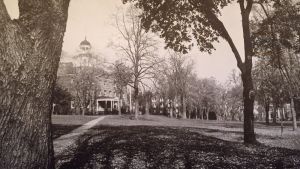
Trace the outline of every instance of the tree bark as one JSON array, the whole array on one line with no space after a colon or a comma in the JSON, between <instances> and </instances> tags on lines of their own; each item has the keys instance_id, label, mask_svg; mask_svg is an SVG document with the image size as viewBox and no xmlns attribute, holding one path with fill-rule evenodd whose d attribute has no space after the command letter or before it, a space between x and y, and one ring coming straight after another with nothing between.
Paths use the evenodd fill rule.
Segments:
<instances>
[{"instance_id":1,"label":"tree bark","mask_svg":"<svg viewBox=\"0 0 300 169\"><path fill-rule=\"evenodd\" d=\"M254 106L254 92L252 95L253 89L253 85L251 76L251 72L247 72L249 73L242 74L243 80L244 89L243 93L244 101L244 142L247 143L252 143L256 142L256 140L254 130L254 116L253 112Z\"/></svg>"},{"instance_id":2,"label":"tree bark","mask_svg":"<svg viewBox=\"0 0 300 169\"><path fill-rule=\"evenodd\" d=\"M252 0L248 0L245 8L244 1L239 1L241 11L242 19L243 36L244 40L245 60L243 66L239 67L241 71L242 75L243 88L244 114L244 143L249 144L251 144L256 143L256 139L254 131L254 116L253 112L254 106L254 97L253 82L251 73L252 69L252 53L253 55L250 30L250 26L249 17L253 3L253 1Z\"/></svg>"},{"instance_id":3,"label":"tree bark","mask_svg":"<svg viewBox=\"0 0 300 169\"><path fill-rule=\"evenodd\" d=\"M251 144L256 142L254 130L254 117L253 113L254 105L254 99L253 84L251 72L252 70L252 46L250 32L249 18L253 3L253 0L247 0L246 2L242 0L237 2L240 6L240 9L242 17L242 23L244 43L245 57L245 61L243 62L239 53L233 41L224 25L218 18L215 14L208 12L207 14L208 16L214 24L212 25L214 29L218 31L222 37L226 40L231 48L234 55L236 59L238 68L240 69L242 76L243 88L244 116L244 143Z\"/></svg>"},{"instance_id":4,"label":"tree bark","mask_svg":"<svg viewBox=\"0 0 300 169\"><path fill-rule=\"evenodd\" d=\"M52 93L56 79L56 75L62 47L63 38L66 26L68 5L70 0L45 0L41 1L27 0L19 0L19 7L20 15L18 20L10 20L5 7L3 0L0 1L0 77L0 158L0 169L35 169L39 168L46 169L54 168L52 135L51 127Z\"/></svg>"}]
</instances>

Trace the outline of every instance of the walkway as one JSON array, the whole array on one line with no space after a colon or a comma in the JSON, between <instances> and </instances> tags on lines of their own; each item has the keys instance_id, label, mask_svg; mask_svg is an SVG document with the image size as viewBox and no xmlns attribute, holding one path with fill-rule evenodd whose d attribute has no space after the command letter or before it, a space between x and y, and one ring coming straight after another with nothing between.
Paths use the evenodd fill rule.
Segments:
<instances>
[{"instance_id":1,"label":"walkway","mask_svg":"<svg viewBox=\"0 0 300 169\"><path fill-rule=\"evenodd\" d=\"M68 134L62 136L54 140L53 144L54 146L54 151L55 155L61 154L62 152L72 145L75 144L76 140L83 134L88 131L88 129L92 128L94 126L99 122L105 118L107 116L102 116L96 119L92 120L78 128L72 131Z\"/></svg>"}]
</instances>

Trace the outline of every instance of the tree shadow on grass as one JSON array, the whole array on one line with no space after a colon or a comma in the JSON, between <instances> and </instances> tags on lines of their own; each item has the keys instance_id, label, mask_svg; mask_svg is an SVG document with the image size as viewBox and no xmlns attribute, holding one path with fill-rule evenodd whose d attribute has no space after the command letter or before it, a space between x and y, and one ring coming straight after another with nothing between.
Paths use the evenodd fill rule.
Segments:
<instances>
[{"instance_id":1,"label":"tree shadow on grass","mask_svg":"<svg viewBox=\"0 0 300 169\"><path fill-rule=\"evenodd\" d=\"M53 139L55 139L61 136L69 133L73 130L81 126L82 125L64 125L56 124L52 124Z\"/></svg>"},{"instance_id":2,"label":"tree shadow on grass","mask_svg":"<svg viewBox=\"0 0 300 169\"><path fill-rule=\"evenodd\" d=\"M120 126L116 127L108 126L97 126L87 133L78 141L78 145L71 155L72 159L62 164L59 169L94 168L103 168L107 169L114 168L126 168L124 169L135 168L139 169L146 168L151 168L155 169L160 168L217 168L294 168L300 166L300 151L295 151L286 149L274 148L261 145L252 145L246 146L239 143L225 141L199 134L185 129L165 127L133 126Z\"/></svg>"}]
</instances>

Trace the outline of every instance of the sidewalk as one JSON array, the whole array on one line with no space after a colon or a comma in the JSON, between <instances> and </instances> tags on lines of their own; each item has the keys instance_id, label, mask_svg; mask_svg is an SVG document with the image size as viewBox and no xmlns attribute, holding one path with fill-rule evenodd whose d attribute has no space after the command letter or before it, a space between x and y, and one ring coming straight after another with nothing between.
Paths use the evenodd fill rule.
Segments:
<instances>
[{"instance_id":1,"label":"sidewalk","mask_svg":"<svg viewBox=\"0 0 300 169\"><path fill-rule=\"evenodd\" d=\"M62 136L54 140L53 144L54 146L54 151L55 155L56 155L60 154L70 146L75 143L78 138L83 134L88 131L88 129L92 128L94 126L99 122L105 118L107 116L102 116L98 118L90 121L78 128L72 131L68 134Z\"/></svg>"}]
</instances>

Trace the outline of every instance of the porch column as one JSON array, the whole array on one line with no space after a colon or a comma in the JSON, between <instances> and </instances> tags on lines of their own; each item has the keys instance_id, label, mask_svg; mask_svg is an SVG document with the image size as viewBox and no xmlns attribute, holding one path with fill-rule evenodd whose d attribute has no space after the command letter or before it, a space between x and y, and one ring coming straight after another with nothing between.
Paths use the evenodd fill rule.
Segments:
<instances>
[{"instance_id":1,"label":"porch column","mask_svg":"<svg viewBox=\"0 0 300 169\"><path fill-rule=\"evenodd\" d=\"M110 100L111 106L111 113L113 109L113 100Z\"/></svg>"},{"instance_id":2,"label":"porch column","mask_svg":"<svg viewBox=\"0 0 300 169\"><path fill-rule=\"evenodd\" d=\"M107 109L107 100L105 100L105 104L104 115L106 113Z\"/></svg>"},{"instance_id":3,"label":"porch column","mask_svg":"<svg viewBox=\"0 0 300 169\"><path fill-rule=\"evenodd\" d=\"M98 103L99 104L97 99L96 101L96 112L100 111L98 109L98 105L99 107Z\"/></svg>"}]
</instances>

